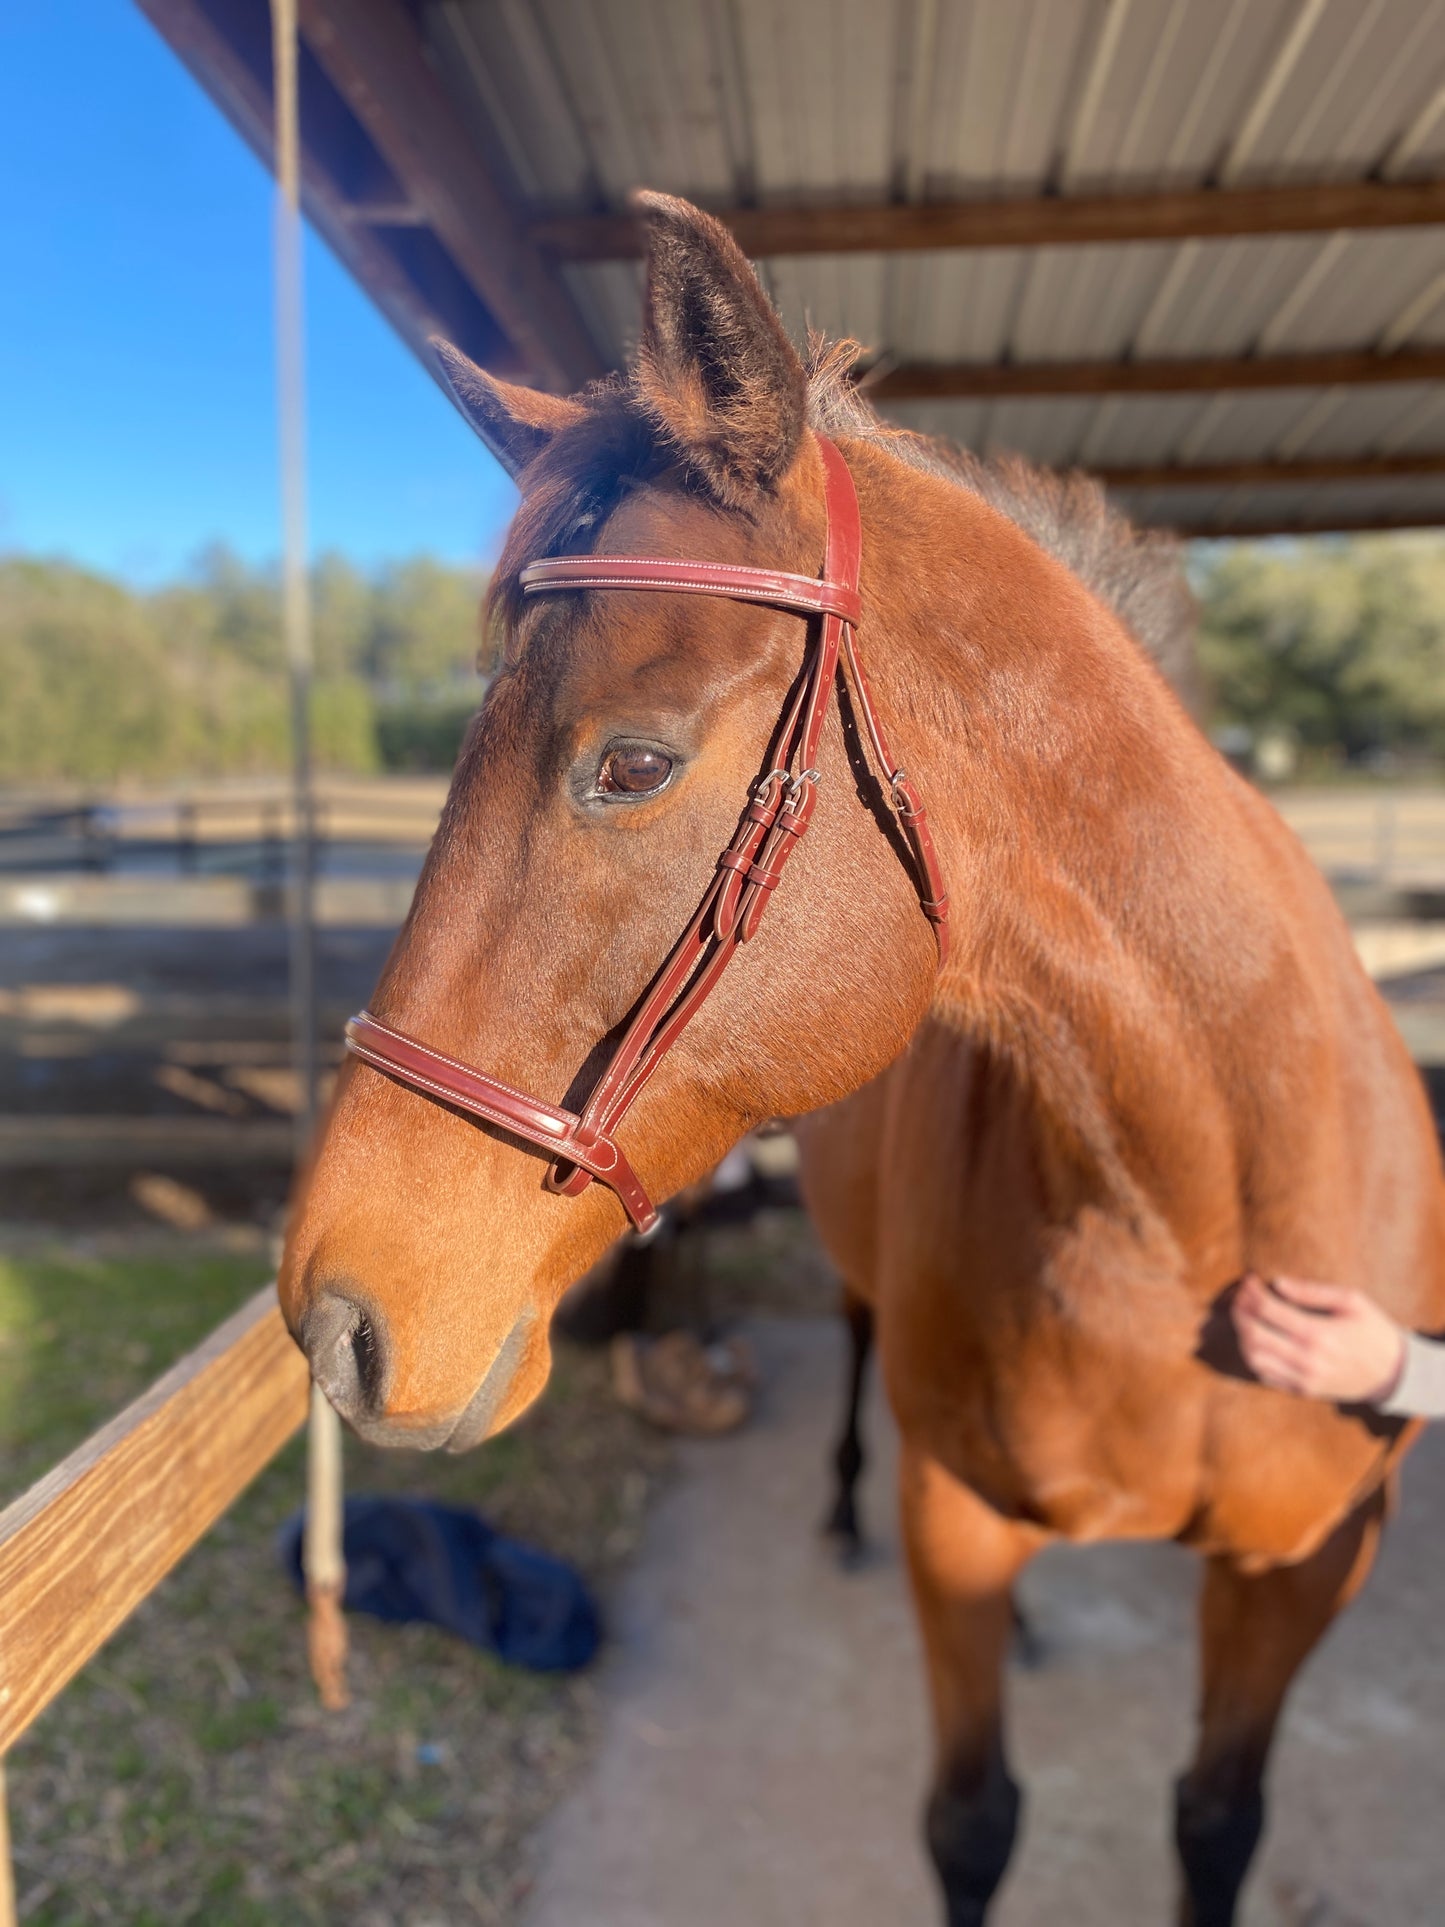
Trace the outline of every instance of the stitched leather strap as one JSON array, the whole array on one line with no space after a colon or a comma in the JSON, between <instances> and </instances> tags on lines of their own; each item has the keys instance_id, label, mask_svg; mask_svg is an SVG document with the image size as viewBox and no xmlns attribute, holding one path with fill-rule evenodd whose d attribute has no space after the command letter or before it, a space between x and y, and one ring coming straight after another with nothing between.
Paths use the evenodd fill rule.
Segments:
<instances>
[{"instance_id":1,"label":"stitched leather strap","mask_svg":"<svg viewBox=\"0 0 1445 1927\"><path fill-rule=\"evenodd\" d=\"M419 1090L542 1147L607 1183L618 1195L637 1229L647 1231L658 1215L620 1147L604 1136L583 1144L578 1138L579 1117L563 1108L550 1106L427 1046L362 1011L347 1022L344 1041L351 1053Z\"/></svg>"},{"instance_id":2,"label":"stitched leather strap","mask_svg":"<svg viewBox=\"0 0 1445 1927\"><path fill-rule=\"evenodd\" d=\"M861 601L857 589L844 582L727 564L588 555L548 559L527 565L518 579L527 594L566 589L616 588L698 594L762 603L805 614L832 613L853 624L861 618Z\"/></svg>"},{"instance_id":3,"label":"stitched leather strap","mask_svg":"<svg viewBox=\"0 0 1445 1927\"><path fill-rule=\"evenodd\" d=\"M351 1053L434 1100L450 1103L538 1147L552 1158L546 1184L563 1195L576 1196L595 1178L614 1189L638 1232L650 1230L659 1217L613 1134L660 1061L710 993L740 944L751 939L814 810L818 778L815 762L842 655L869 741L914 861L921 907L935 929L940 965L948 952L948 901L924 806L915 786L894 760L861 661L853 626L860 620L861 524L852 476L833 442L816 436L824 470L827 537L822 578L728 564L626 557L571 556L532 563L519 578L526 594L612 589L712 595L773 606L819 620L815 639L772 742L766 775L757 783L696 913L648 988L580 1115L536 1100L361 1013L346 1028Z\"/></svg>"},{"instance_id":4,"label":"stitched leather strap","mask_svg":"<svg viewBox=\"0 0 1445 1927\"><path fill-rule=\"evenodd\" d=\"M879 716L851 628L844 633L844 647L850 675L874 753L890 787L892 801L925 888L920 890L920 907L934 925L941 965L947 958L949 901L925 809L915 785L895 760Z\"/></svg>"}]
</instances>

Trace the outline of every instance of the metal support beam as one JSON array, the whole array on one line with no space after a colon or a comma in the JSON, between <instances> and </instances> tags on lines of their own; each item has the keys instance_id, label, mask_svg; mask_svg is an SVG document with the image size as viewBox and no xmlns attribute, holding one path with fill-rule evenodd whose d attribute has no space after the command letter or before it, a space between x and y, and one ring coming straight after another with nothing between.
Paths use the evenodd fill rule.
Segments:
<instances>
[{"instance_id":1,"label":"metal support beam","mask_svg":"<svg viewBox=\"0 0 1445 1927\"><path fill-rule=\"evenodd\" d=\"M1368 351L1334 351L1274 357L1197 357L1138 362L1089 362L903 365L882 373L875 382L862 379L870 400L881 405L903 401L1104 394L1208 393L1218 391L1437 382L1445 378L1445 350L1431 349L1383 355Z\"/></svg>"},{"instance_id":2,"label":"metal support beam","mask_svg":"<svg viewBox=\"0 0 1445 1927\"><path fill-rule=\"evenodd\" d=\"M902 205L805 206L715 210L748 254L754 257L1161 241L1404 227L1445 224L1445 180L1394 182L1373 180L1102 195L1051 195L1022 199ZM638 258L642 248L637 224L625 215L556 215L532 222L529 240L559 261L599 261Z\"/></svg>"}]
</instances>

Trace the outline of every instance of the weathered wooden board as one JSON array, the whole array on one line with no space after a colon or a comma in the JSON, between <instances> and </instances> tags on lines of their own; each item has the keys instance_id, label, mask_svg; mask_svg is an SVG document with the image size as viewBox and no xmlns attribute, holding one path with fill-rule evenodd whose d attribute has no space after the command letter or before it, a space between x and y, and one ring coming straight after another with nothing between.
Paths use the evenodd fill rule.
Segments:
<instances>
[{"instance_id":1,"label":"weathered wooden board","mask_svg":"<svg viewBox=\"0 0 1445 1927\"><path fill-rule=\"evenodd\" d=\"M77 1167L134 1168L150 1162L171 1165L287 1164L295 1154L295 1126L288 1118L219 1118L211 1116L38 1115L0 1115L0 1169Z\"/></svg>"},{"instance_id":2,"label":"weathered wooden board","mask_svg":"<svg viewBox=\"0 0 1445 1927\"><path fill-rule=\"evenodd\" d=\"M301 1426L307 1414L309 1375L304 1359L286 1330L269 1285L133 1403L0 1515L0 1750L2 1754Z\"/></svg>"}]
</instances>

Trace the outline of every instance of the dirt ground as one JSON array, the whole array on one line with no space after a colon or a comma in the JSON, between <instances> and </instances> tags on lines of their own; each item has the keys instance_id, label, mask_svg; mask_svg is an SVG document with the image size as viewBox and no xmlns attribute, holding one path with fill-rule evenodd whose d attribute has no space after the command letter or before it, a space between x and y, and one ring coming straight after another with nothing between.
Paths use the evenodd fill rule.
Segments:
<instances>
[{"instance_id":1,"label":"dirt ground","mask_svg":"<svg viewBox=\"0 0 1445 1927\"><path fill-rule=\"evenodd\" d=\"M757 1423L733 1441L687 1443L620 1592L612 1653L600 1678L605 1726L593 1762L536 1844L539 1881L524 1927L634 1927L888 1927L938 1918L918 1822L930 1752L920 1662L898 1547L891 1427L875 1395L869 1415L871 1465L863 1489L872 1552L862 1571L840 1573L817 1539L842 1371L842 1336L824 1320L756 1320L749 1326L766 1371ZM1171 1782L1188 1755L1195 1676L1193 1606L1198 1564L1178 1547L1145 1545L1053 1550L1034 1563L1020 1591L1039 1654L1010 1670L1011 1747L1027 1805L1019 1847L995 1912L1000 1927L1146 1927L1172 1919ZM1404 1503L1370 1585L1298 1681L1274 1762L1269 1833L1247 1892L1241 1927L1427 1927L1445 1917L1440 1900L1445 1708L1445 1436L1428 1436L1407 1469Z\"/></svg>"},{"instance_id":2,"label":"dirt ground","mask_svg":"<svg viewBox=\"0 0 1445 1927\"><path fill-rule=\"evenodd\" d=\"M301 1441L283 1453L19 1743L6 1762L21 1921L59 1927L455 1927L512 1923L531 1879L530 1836L588 1756L599 1705L593 1677L528 1675L432 1629L350 1618L352 1706L339 1716L320 1711L307 1673L303 1613L278 1564L273 1540L304 1491ZM232 1233L199 1240L115 1231L0 1240L0 1498L9 1497L136 1393L267 1275L268 1252ZM612 1400L603 1357L561 1347L547 1398L523 1424L479 1453L457 1459L346 1446L351 1491L411 1492L476 1508L503 1530L573 1560L607 1605L669 1453Z\"/></svg>"}]
</instances>

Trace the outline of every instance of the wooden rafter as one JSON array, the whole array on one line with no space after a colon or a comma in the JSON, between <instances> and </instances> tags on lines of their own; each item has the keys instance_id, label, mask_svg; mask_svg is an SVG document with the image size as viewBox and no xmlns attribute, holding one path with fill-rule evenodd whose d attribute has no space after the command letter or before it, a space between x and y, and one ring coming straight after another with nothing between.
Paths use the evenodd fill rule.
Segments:
<instances>
[{"instance_id":1,"label":"wooden rafter","mask_svg":"<svg viewBox=\"0 0 1445 1927\"><path fill-rule=\"evenodd\" d=\"M304 148L302 170L303 203L309 220L410 347L425 359L429 337L437 333L467 336L455 313L445 313L364 222L358 222L345 194L313 148ZM137 0L142 11L268 169L273 165L272 107L267 67L253 65L217 23L218 9L202 7L199 0ZM527 372L520 357L505 349L497 354L494 336L490 355L483 340L461 342L500 373L521 377ZM269 37L263 37L262 50L269 55ZM487 316L482 327L495 327Z\"/></svg>"},{"instance_id":2,"label":"wooden rafter","mask_svg":"<svg viewBox=\"0 0 1445 1927\"><path fill-rule=\"evenodd\" d=\"M1012 247L1236 237L1445 224L1445 180L1401 182L1368 181L1234 188L1208 188L1111 195L1058 195L931 204L827 205L715 210L753 257ZM559 214L533 221L528 232L533 243L561 261L600 261L636 258L642 250L636 224L625 215Z\"/></svg>"},{"instance_id":3,"label":"wooden rafter","mask_svg":"<svg viewBox=\"0 0 1445 1927\"><path fill-rule=\"evenodd\" d=\"M450 99L426 59L415 26L400 0L300 0L299 13L303 37L401 185L408 206L423 216L545 385L570 389L605 370L578 313L546 262L519 228Z\"/></svg>"},{"instance_id":4,"label":"wooden rafter","mask_svg":"<svg viewBox=\"0 0 1445 1927\"><path fill-rule=\"evenodd\" d=\"M1298 460L1261 460L1188 464L1150 464L1095 466L1090 471L1108 487L1123 490L1147 490L1189 487L1284 486L1445 476L1445 451L1352 457L1335 457Z\"/></svg>"},{"instance_id":5,"label":"wooden rafter","mask_svg":"<svg viewBox=\"0 0 1445 1927\"><path fill-rule=\"evenodd\" d=\"M1384 355L1365 350L1330 351L1286 356L1177 358L1134 362L1083 362L902 365L862 380L870 399L881 404L910 400L983 399L1040 396L1182 393L1415 382L1430 383L1445 379L1445 350L1430 349Z\"/></svg>"},{"instance_id":6,"label":"wooden rafter","mask_svg":"<svg viewBox=\"0 0 1445 1927\"><path fill-rule=\"evenodd\" d=\"M1306 537L1445 528L1445 506L1383 514L1331 517L1327 513L1312 522L1307 516L1243 521L1232 525L1208 518L1173 522L1161 518L1149 523L1194 540L1240 541L1276 537Z\"/></svg>"}]
</instances>

